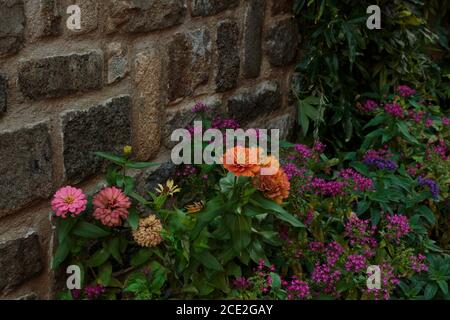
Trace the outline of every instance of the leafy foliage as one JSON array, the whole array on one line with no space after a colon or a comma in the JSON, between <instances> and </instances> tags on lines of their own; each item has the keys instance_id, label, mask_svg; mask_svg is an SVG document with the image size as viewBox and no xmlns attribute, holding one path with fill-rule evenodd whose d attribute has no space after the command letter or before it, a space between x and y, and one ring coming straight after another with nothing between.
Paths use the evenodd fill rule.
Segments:
<instances>
[{"instance_id":1,"label":"leafy foliage","mask_svg":"<svg viewBox=\"0 0 450 320\"><path fill-rule=\"evenodd\" d=\"M363 134L364 117L359 114L355 105L359 95L367 97L374 91L379 97L387 93L389 88L406 82L422 93L426 92L443 105L447 105L450 97L448 27L449 5L445 2L432 0L426 1L404 1L398 0L364 1L346 0L342 1L326 0L296 0L294 7L302 34L301 55L297 67L300 76L293 89L298 101L300 133L305 140L312 128L315 140L319 137L337 150L348 150L349 146L357 146ZM366 12L367 7L376 3L381 9L381 30L371 30L366 27L366 21L369 16Z\"/></svg>"}]
</instances>

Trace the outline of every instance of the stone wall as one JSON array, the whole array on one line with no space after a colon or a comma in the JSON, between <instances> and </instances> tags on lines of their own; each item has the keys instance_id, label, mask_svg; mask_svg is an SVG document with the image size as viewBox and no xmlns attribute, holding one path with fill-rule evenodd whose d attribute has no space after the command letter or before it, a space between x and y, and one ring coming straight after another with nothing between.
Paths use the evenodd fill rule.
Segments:
<instances>
[{"instance_id":1,"label":"stone wall","mask_svg":"<svg viewBox=\"0 0 450 320\"><path fill-rule=\"evenodd\" d=\"M124 145L131 144L139 160L166 161L170 144L169 137L172 130L186 125L193 119L190 110L196 101L202 101L246 125L282 129L282 135L286 135L294 120L294 108L289 106L288 94L299 38L295 21L290 14L292 0L0 0L0 298L52 298L54 291L54 275L50 267L54 237L50 219L49 199L56 189L68 183L95 191L102 182L99 175L104 163L91 155L91 151L120 151ZM71 31L66 26L66 9L72 3L81 7L81 30ZM161 169L163 174L171 170L165 164Z\"/></svg>"}]
</instances>

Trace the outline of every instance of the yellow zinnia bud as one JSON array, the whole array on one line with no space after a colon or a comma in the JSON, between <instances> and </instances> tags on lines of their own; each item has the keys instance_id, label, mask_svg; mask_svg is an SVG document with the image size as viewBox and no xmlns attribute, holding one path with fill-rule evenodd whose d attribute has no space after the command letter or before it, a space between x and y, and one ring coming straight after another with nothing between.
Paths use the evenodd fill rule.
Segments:
<instances>
[{"instance_id":1,"label":"yellow zinnia bud","mask_svg":"<svg viewBox=\"0 0 450 320\"><path fill-rule=\"evenodd\" d=\"M132 147L127 145L127 147L126 145L123 149L123 153L127 156L131 154L132 152Z\"/></svg>"}]
</instances>

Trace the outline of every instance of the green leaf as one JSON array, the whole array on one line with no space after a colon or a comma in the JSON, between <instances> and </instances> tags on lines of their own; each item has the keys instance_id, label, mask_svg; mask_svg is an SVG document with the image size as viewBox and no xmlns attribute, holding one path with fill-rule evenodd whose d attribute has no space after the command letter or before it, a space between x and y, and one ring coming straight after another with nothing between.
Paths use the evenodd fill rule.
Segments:
<instances>
[{"instance_id":1,"label":"green leaf","mask_svg":"<svg viewBox=\"0 0 450 320\"><path fill-rule=\"evenodd\" d=\"M139 224L139 214L136 208L135 209L134 207L129 209L128 221L132 229L135 230L138 228Z\"/></svg>"},{"instance_id":2,"label":"green leaf","mask_svg":"<svg viewBox=\"0 0 450 320\"><path fill-rule=\"evenodd\" d=\"M191 286L185 286L182 288L182 292L185 293L197 295L199 292L197 288L193 285L189 285Z\"/></svg>"},{"instance_id":3,"label":"green leaf","mask_svg":"<svg viewBox=\"0 0 450 320\"><path fill-rule=\"evenodd\" d=\"M346 142L350 141L351 138L353 134L353 123L351 118L349 116L344 123L345 139Z\"/></svg>"},{"instance_id":4,"label":"green leaf","mask_svg":"<svg viewBox=\"0 0 450 320\"><path fill-rule=\"evenodd\" d=\"M107 262L100 267L98 276L101 284L105 286L109 286L112 274L112 264L109 262Z\"/></svg>"},{"instance_id":5,"label":"green leaf","mask_svg":"<svg viewBox=\"0 0 450 320\"><path fill-rule=\"evenodd\" d=\"M78 221L77 218L70 218L66 219L61 219L59 220L58 229L58 242L60 243L64 242L65 239L71 231L77 222Z\"/></svg>"},{"instance_id":6,"label":"green leaf","mask_svg":"<svg viewBox=\"0 0 450 320\"><path fill-rule=\"evenodd\" d=\"M390 179L392 183L399 186L407 192L410 192L411 181L409 179L392 175L392 176L389 177L389 181Z\"/></svg>"},{"instance_id":7,"label":"green leaf","mask_svg":"<svg viewBox=\"0 0 450 320\"><path fill-rule=\"evenodd\" d=\"M346 154L343 160L347 160L354 161L356 158L357 153L355 152L350 152L346 153Z\"/></svg>"},{"instance_id":8,"label":"green leaf","mask_svg":"<svg viewBox=\"0 0 450 320\"><path fill-rule=\"evenodd\" d=\"M228 173L228 174L224 177L220 179L219 183L221 190L222 193L229 194L233 191L234 187L235 179L237 179L237 178L233 173L229 172Z\"/></svg>"},{"instance_id":9,"label":"green leaf","mask_svg":"<svg viewBox=\"0 0 450 320\"><path fill-rule=\"evenodd\" d=\"M58 293L57 298L59 300L64 300L62 301L70 300L74 300L74 299L70 290L67 289L66 291Z\"/></svg>"},{"instance_id":10,"label":"green leaf","mask_svg":"<svg viewBox=\"0 0 450 320\"><path fill-rule=\"evenodd\" d=\"M96 239L104 237L110 235L110 232L104 229L93 224L89 223L85 221L79 221L73 230L73 234L74 234L80 237L91 239Z\"/></svg>"},{"instance_id":11,"label":"green leaf","mask_svg":"<svg viewBox=\"0 0 450 320\"><path fill-rule=\"evenodd\" d=\"M426 287L425 286L424 295L425 299L430 300L436 295L438 288L438 287L436 284L432 283L428 283Z\"/></svg>"},{"instance_id":12,"label":"green leaf","mask_svg":"<svg viewBox=\"0 0 450 320\"><path fill-rule=\"evenodd\" d=\"M234 250L237 254L242 250L248 246L251 240L251 218L241 215L237 216L233 215L227 215L225 220L229 229L231 233L231 238Z\"/></svg>"},{"instance_id":13,"label":"green leaf","mask_svg":"<svg viewBox=\"0 0 450 320\"><path fill-rule=\"evenodd\" d=\"M108 247L107 247L110 253L113 257L119 264L123 264L123 262L120 251L120 238L118 237L114 237L116 238L112 238L108 243Z\"/></svg>"},{"instance_id":14,"label":"green leaf","mask_svg":"<svg viewBox=\"0 0 450 320\"><path fill-rule=\"evenodd\" d=\"M377 125L381 124L386 121L386 117L383 115L377 115L377 116L371 119L364 127L364 129L366 129L373 126L377 126Z\"/></svg>"},{"instance_id":15,"label":"green leaf","mask_svg":"<svg viewBox=\"0 0 450 320\"><path fill-rule=\"evenodd\" d=\"M164 285L167 279L167 276L168 270L159 263L157 261L153 261L150 266L150 267L152 271L152 289L155 290L159 291Z\"/></svg>"},{"instance_id":16,"label":"green leaf","mask_svg":"<svg viewBox=\"0 0 450 320\"><path fill-rule=\"evenodd\" d=\"M107 261L110 256L110 253L108 249L106 248L102 248L94 253L88 261L88 264L92 267L98 267Z\"/></svg>"},{"instance_id":17,"label":"green leaf","mask_svg":"<svg viewBox=\"0 0 450 320\"><path fill-rule=\"evenodd\" d=\"M130 263L132 267L138 267L143 264L150 260L150 259L153 254L152 250L149 248L141 248L131 259Z\"/></svg>"},{"instance_id":18,"label":"green leaf","mask_svg":"<svg viewBox=\"0 0 450 320\"><path fill-rule=\"evenodd\" d=\"M357 211L358 215L360 215L367 211L367 210L370 206L370 203L366 201L359 201L357 207Z\"/></svg>"},{"instance_id":19,"label":"green leaf","mask_svg":"<svg viewBox=\"0 0 450 320\"><path fill-rule=\"evenodd\" d=\"M128 176L125 176L124 179L124 193L128 195L132 192L135 186L134 179Z\"/></svg>"},{"instance_id":20,"label":"green leaf","mask_svg":"<svg viewBox=\"0 0 450 320\"><path fill-rule=\"evenodd\" d=\"M63 262L64 262L70 252L71 246L71 241L69 237L65 237L63 241L60 242L57 248L53 258L52 264L52 268L55 269Z\"/></svg>"},{"instance_id":21,"label":"green leaf","mask_svg":"<svg viewBox=\"0 0 450 320\"><path fill-rule=\"evenodd\" d=\"M310 119L314 121L318 121L320 117L319 111L315 109L312 105L316 105L320 104L320 99L314 96L310 96L302 100L300 100L298 104L298 121L301 126L303 135L305 136L309 129L309 125Z\"/></svg>"},{"instance_id":22,"label":"green leaf","mask_svg":"<svg viewBox=\"0 0 450 320\"><path fill-rule=\"evenodd\" d=\"M223 271L223 268L219 261L208 251L204 251L200 253L193 253L194 258L197 260L206 267L213 270L218 271Z\"/></svg>"},{"instance_id":23,"label":"green leaf","mask_svg":"<svg viewBox=\"0 0 450 320\"><path fill-rule=\"evenodd\" d=\"M360 148L362 150L367 150L368 148L376 137L381 136L384 134L385 130L384 128L379 128L375 130L366 135L366 136Z\"/></svg>"},{"instance_id":24,"label":"green leaf","mask_svg":"<svg viewBox=\"0 0 450 320\"><path fill-rule=\"evenodd\" d=\"M115 288L119 288L122 289L123 287L123 283L119 280L117 278L111 277L109 283L109 287Z\"/></svg>"},{"instance_id":25,"label":"green leaf","mask_svg":"<svg viewBox=\"0 0 450 320\"><path fill-rule=\"evenodd\" d=\"M113 153L103 152L94 152L94 156L95 155L108 160L119 165L123 165L127 162L126 158L112 154Z\"/></svg>"},{"instance_id":26,"label":"green leaf","mask_svg":"<svg viewBox=\"0 0 450 320\"><path fill-rule=\"evenodd\" d=\"M304 103L311 105L319 105L320 103L320 99L317 97L313 96L309 96L307 97L303 100L301 101Z\"/></svg>"},{"instance_id":27,"label":"green leaf","mask_svg":"<svg viewBox=\"0 0 450 320\"><path fill-rule=\"evenodd\" d=\"M430 224L434 225L436 222L436 220L433 212L426 206L421 206L416 210L419 212L421 216L425 217Z\"/></svg>"},{"instance_id":28,"label":"green leaf","mask_svg":"<svg viewBox=\"0 0 450 320\"><path fill-rule=\"evenodd\" d=\"M206 206L204 210L197 214L197 222L194 228L191 232L191 237L190 235L191 240L197 239L201 232L206 226L210 222L216 218L223 209L224 204L220 197L217 197L207 202Z\"/></svg>"},{"instance_id":29,"label":"green leaf","mask_svg":"<svg viewBox=\"0 0 450 320\"><path fill-rule=\"evenodd\" d=\"M264 214L268 213L267 212L266 210L259 208L256 207L252 205L247 205L245 206L244 206L242 211L244 215L248 217L252 217Z\"/></svg>"},{"instance_id":30,"label":"green leaf","mask_svg":"<svg viewBox=\"0 0 450 320\"><path fill-rule=\"evenodd\" d=\"M116 180L115 183L119 188L123 188L124 184L124 180L125 180L123 175L121 174L120 174L116 176Z\"/></svg>"},{"instance_id":31,"label":"green leaf","mask_svg":"<svg viewBox=\"0 0 450 320\"><path fill-rule=\"evenodd\" d=\"M111 165L109 166L108 166L106 174L106 180L109 186L112 186L116 184L118 173L115 166Z\"/></svg>"},{"instance_id":32,"label":"green leaf","mask_svg":"<svg viewBox=\"0 0 450 320\"><path fill-rule=\"evenodd\" d=\"M275 246L279 246L281 243L279 239L279 235L278 232L274 231L257 231L257 234L261 235L263 237L263 241Z\"/></svg>"},{"instance_id":33,"label":"green leaf","mask_svg":"<svg viewBox=\"0 0 450 320\"><path fill-rule=\"evenodd\" d=\"M261 207L271 212L279 219L289 223L290 224L295 227L305 227L298 219L285 210L280 206L274 202L265 198L259 194L255 194L254 198L249 200L253 205Z\"/></svg>"},{"instance_id":34,"label":"green leaf","mask_svg":"<svg viewBox=\"0 0 450 320\"><path fill-rule=\"evenodd\" d=\"M271 272L270 275L270 276L272 280L271 286L273 289L277 289L281 287L281 279L279 275L275 273Z\"/></svg>"},{"instance_id":35,"label":"green leaf","mask_svg":"<svg viewBox=\"0 0 450 320\"><path fill-rule=\"evenodd\" d=\"M130 192L128 195L139 202L140 203L144 205L147 205L149 202L143 197L137 193L135 192Z\"/></svg>"},{"instance_id":36,"label":"green leaf","mask_svg":"<svg viewBox=\"0 0 450 320\"><path fill-rule=\"evenodd\" d=\"M397 122L397 126L401 134L410 142L415 144L419 144L418 140L410 134L405 122Z\"/></svg>"},{"instance_id":37,"label":"green leaf","mask_svg":"<svg viewBox=\"0 0 450 320\"><path fill-rule=\"evenodd\" d=\"M437 282L442 292L446 295L447 295L449 291L448 290L448 283L444 280L441 280L437 281Z\"/></svg>"},{"instance_id":38,"label":"green leaf","mask_svg":"<svg viewBox=\"0 0 450 320\"><path fill-rule=\"evenodd\" d=\"M368 169L365 164L364 164L361 162L355 161L350 163L350 166L360 173L364 175L365 176L370 176L370 173Z\"/></svg>"},{"instance_id":39,"label":"green leaf","mask_svg":"<svg viewBox=\"0 0 450 320\"><path fill-rule=\"evenodd\" d=\"M281 142L280 140L280 148L291 148L295 146L296 145L292 143L287 141L282 140Z\"/></svg>"},{"instance_id":40,"label":"green leaf","mask_svg":"<svg viewBox=\"0 0 450 320\"><path fill-rule=\"evenodd\" d=\"M226 273L229 275L231 275L237 278L242 276L242 272L241 267L237 264L233 262L231 262L227 264L226 269Z\"/></svg>"},{"instance_id":41,"label":"green leaf","mask_svg":"<svg viewBox=\"0 0 450 320\"><path fill-rule=\"evenodd\" d=\"M130 162L125 165L126 168L135 169L142 169L152 167L161 165L159 163L143 162Z\"/></svg>"},{"instance_id":42,"label":"green leaf","mask_svg":"<svg viewBox=\"0 0 450 320\"><path fill-rule=\"evenodd\" d=\"M381 217L381 213L380 210L376 209L375 209L371 211L371 221L372 225L377 226L379 222Z\"/></svg>"},{"instance_id":43,"label":"green leaf","mask_svg":"<svg viewBox=\"0 0 450 320\"><path fill-rule=\"evenodd\" d=\"M341 293L346 291L352 288L355 285L352 283L344 280L340 280L342 281L339 281L336 287L337 291Z\"/></svg>"},{"instance_id":44,"label":"green leaf","mask_svg":"<svg viewBox=\"0 0 450 320\"><path fill-rule=\"evenodd\" d=\"M253 240L248 250L250 257L255 263L257 263L262 259L265 261L267 261L267 256L266 258L265 253L260 241L256 240Z\"/></svg>"}]
</instances>

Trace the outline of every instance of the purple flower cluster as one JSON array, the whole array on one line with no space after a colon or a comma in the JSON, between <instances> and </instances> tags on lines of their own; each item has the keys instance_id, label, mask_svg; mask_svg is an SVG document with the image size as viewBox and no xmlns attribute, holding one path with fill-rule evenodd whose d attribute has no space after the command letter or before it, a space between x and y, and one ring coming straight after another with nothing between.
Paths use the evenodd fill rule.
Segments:
<instances>
[{"instance_id":1,"label":"purple flower cluster","mask_svg":"<svg viewBox=\"0 0 450 320\"><path fill-rule=\"evenodd\" d=\"M91 300L97 299L103 294L106 292L106 288L102 285L101 284L97 284L97 285L88 286L85 288L85 292L88 299Z\"/></svg>"},{"instance_id":2,"label":"purple flower cluster","mask_svg":"<svg viewBox=\"0 0 450 320\"><path fill-rule=\"evenodd\" d=\"M293 177L302 177L306 173L306 169L304 168L298 168L295 164L291 163L287 163L287 164L283 166L283 169L287 176L290 181Z\"/></svg>"},{"instance_id":3,"label":"purple flower cluster","mask_svg":"<svg viewBox=\"0 0 450 320\"><path fill-rule=\"evenodd\" d=\"M314 252L322 252L324 249L325 248L324 243L317 241L313 241L309 243L309 249Z\"/></svg>"},{"instance_id":4,"label":"purple flower cluster","mask_svg":"<svg viewBox=\"0 0 450 320\"><path fill-rule=\"evenodd\" d=\"M397 277L394 272L394 268L388 263L382 263L380 267L382 275L382 286L383 286L387 287L391 285L396 286L400 283L400 281Z\"/></svg>"},{"instance_id":5,"label":"purple flower cluster","mask_svg":"<svg viewBox=\"0 0 450 320\"><path fill-rule=\"evenodd\" d=\"M448 150L448 148L444 139L440 139L438 145L434 147L434 152L438 154L441 158L443 160L448 160L449 157L447 156Z\"/></svg>"},{"instance_id":6,"label":"purple flower cluster","mask_svg":"<svg viewBox=\"0 0 450 320\"><path fill-rule=\"evenodd\" d=\"M390 300L390 292L401 282L395 275L393 267L389 263L384 263L380 266L381 274L381 278L382 282L381 285L381 289L367 289L367 294L372 294L375 300L381 300L379 299Z\"/></svg>"},{"instance_id":7,"label":"purple flower cluster","mask_svg":"<svg viewBox=\"0 0 450 320\"><path fill-rule=\"evenodd\" d=\"M409 118L417 123L423 122L422 121L425 114L425 112L423 111L419 111L415 112L414 110L409 110L408 112L408 116Z\"/></svg>"},{"instance_id":8,"label":"purple flower cluster","mask_svg":"<svg viewBox=\"0 0 450 320\"><path fill-rule=\"evenodd\" d=\"M198 113L207 112L208 110L208 106L202 102L197 102L192 109L193 114L194 113Z\"/></svg>"},{"instance_id":9,"label":"purple flower cluster","mask_svg":"<svg viewBox=\"0 0 450 320\"><path fill-rule=\"evenodd\" d=\"M266 267L264 259L260 259L258 265L256 269L256 272L257 276L264 280L264 284L263 282L261 289L260 287L261 293L265 294L269 292L273 281L272 276L271 278L270 273L275 272L275 266L273 265L268 266L270 267Z\"/></svg>"},{"instance_id":10,"label":"purple flower cluster","mask_svg":"<svg viewBox=\"0 0 450 320\"><path fill-rule=\"evenodd\" d=\"M408 97L415 94L416 92L417 91L413 89L406 85L401 85L396 88L396 92L401 96L404 97Z\"/></svg>"},{"instance_id":11,"label":"purple flower cluster","mask_svg":"<svg viewBox=\"0 0 450 320\"><path fill-rule=\"evenodd\" d=\"M290 300L299 299L303 299L309 296L310 294L310 290L309 286L306 282L302 281L300 281L297 277L293 276L291 281L287 281L283 280L282 284L285 289L287 293L287 298Z\"/></svg>"},{"instance_id":12,"label":"purple flower cluster","mask_svg":"<svg viewBox=\"0 0 450 320\"><path fill-rule=\"evenodd\" d=\"M364 192L372 189L373 187L373 183L372 179L363 176L351 168L348 168L341 171L340 175L342 178L353 186L354 191L359 191Z\"/></svg>"},{"instance_id":13,"label":"purple flower cluster","mask_svg":"<svg viewBox=\"0 0 450 320\"><path fill-rule=\"evenodd\" d=\"M334 270L332 267L325 263L323 264L317 262L312 273L311 277L314 282L319 285L324 285L324 293L329 294L335 292L335 288L336 284L340 279L341 275L341 270Z\"/></svg>"},{"instance_id":14,"label":"purple flower cluster","mask_svg":"<svg viewBox=\"0 0 450 320\"><path fill-rule=\"evenodd\" d=\"M445 126L449 126L450 124L450 119L446 117L443 117L441 120L443 125Z\"/></svg>"},{"instance_id":15,"label":"purple flower cluster","mask_svg":"<svg viewBox=\"0 0 450 320\"><path fill-rule=\"evenodd\" d=\"M417 175L417 167L413 166L409 166L407 169L407 173L412 176L413 176L413 177Z\"/></svg>"},{"instance_id":16,"label":"purple flower cluster","mask_svg":"<svg viewBox=\"0 0 450 320\"><path fill-rule=\"evenodd\" d=\"M251 282L247 279L244 277L239 277L232 281L234 286L238 289L243 290L247 289L251 284Z\"/></svg>"},{"instance_id":17,"label":"purple flower cluster","mask_svg":"<svg viewBox=\"0 0 450 320\"><path fill-rule=\"evenodd\" d=\"M203 135L203 133L200 127L195 127L192 125L190 125L186 127L186 129L189 133L191 137L194 136L195 133L199 133L199 134Z\"/></svg>"},{"instance_id":18,"label":"purple flower cluster","mask_svg":"<svg viewBox=\"0 0 450 320\"><path fill-rule=\"evenodd\" d=\"M395 103L389 103L385 104L384 108L387 113L395 117L402 118L404 117L404 111L401 105L397 103L393 102Z\"/></svg>"},{"instance_id":19,"label":"purple flower cluster","mask_svg":"<svg viewBox=\"0 0 450 320\"><path fill-rule=\"evenodd\" d=\"M325 151L326 147L326 145L321 142L322 141L316 140L313 146L313 150L318 153L323 153Z\"/></svg>"},{"instance_id":20,"label":"purple flower cluster","mask_svg":"<svg viewBox=\"0 0 450 320\"><path fill-rule=\"evenodd\" d=\"M434 180L430 178L425 178L421 176L418 177L418 182L420 186L427 186L433 198L436 199L438 198L440 193L440 189L438 183Z\"/></svg>"},{"instance_id":21,"label":"purple flower cluster","mask_svg":"<svg viewBox=\"0 0 450 320\"><path fill-rule=\"evenodd\" d=\"M386 218L387 222L386 229L387 233L386 234L386 238L398 242L400 238L401 238L407 234L411 231L407 217L403 215L387 215Z\"/></svg>"},{"instance_id":22,"label":"purple flower cluster","mask_svg":"<svg viewBox=\"0 0 450 320\"><path fill-rule=\"evenodd\" d=\"M363 270L366 269L366 259L367 258L362 255L355 254L353 255L349 255L345 263L345 268L347 271L354 272L358 272Z\"/></svg>"},{"instance_id":23,"label":"purple flower cluster","mask_svg":"<svg viewBox=\"0 0 450 320\"><path fill-rule=\"evenodd\" d=\"M366 100L362 107L364 111L369 112L373 111L374 110L380 106L373 100L369 100L371 99L367 100Z\"/></svg>"},{"instance_id":24,"label":"purple flower cluster","mask_svg":"<svg viewBox=\"0 0 450 320\"><path fill-rule=\"evenodd\" d=\"M418 273L424 271L428 271L428 266L423 262L427 259L426 258L423 254L418 254L417 256L413 255L409 257L409 260L411 264L411 269Z\"/></svg>"},{"instance_id":25,"label":"purple flower cluster","mask_svg":"<svg viewBox=\"0 0 450 320\"><path fill-rule=\"evenodd\" d=\"M311 210L310 209L307 213L305 218L304 219L303 223L308 226L311 224L314 218L314 212Z\"/></svg>"},{"instance_id":26,"label":"purple flower cluster","mask_svg":"<svg viewBox=\"0 0 450 320\"><path fill-rule=\"evenodd\" d=\"M377 167L378 169L383 170L395 171L397 168L397 163L389 159L386 158L390 156L392 156L384 149L380 149L382 150L368 150L364 156L363 161L366 165L373 166Z\"/></svg>"},{"instance_id":27,"label":"purple flower cluster","mask_svg":"<svg viewBox=\"0 0 450 320\"><path fill-rule=\"evenodd\" d=\"M81 298L82 292L80 289L74 289L70 290L70 292L72 296L72 298L76 300L77 299Z\"/></svg>"},{"instance_id":28,"label":"purple flower cluster","mask_svg":"<svg viewBox=\"0 0 450 320\"><path fill-rule=\"evenodd\" d=\"M327 263L327 265L331 266L335 266L344 251L343 247L337 242L335 241L331 242L326 245L324 243L316 241L314 241L309 243L309 249L313 252L322 255L325 259Z\"/></svg>"},{"instance_id":29,"label":"purple flower cluster","mask_svg":"<svg viewBox=\"0 0 450 320\"><path fill-rule=\"evenodd\" d=\"M332 266L336 265L336 264L344 251L343 247L342 247L338 242L334 241L330 243L326 246L325 252L326 258L328 265Z\"/></svg>"},{"instance_id":30,"label":"purple flower cluster","mask_svg":"<svg viewBox=\"0 0 450 320\"><path fill-rule=\"evenodd\" d=\"M347 185L347 183L342 181L328 181L324 179L315 177L311 180L310 186L313 190L316 193L323 196L336 196L345 194L344 189Z\"/></svg>"},{"instance_id":31,"label":"purple flower cluster","mask_svg":"<svg viewBox=\"0 0 450 320\"><path fill-rule=\"evenodd\" d=\"M335 267L337 263L342 255L344 251L343 247L339 243L335 241L331 242L327 244L320 242L310 242L309 247L312 252L318 255L317 257L322 260L326 263L316 262L314 270L311 276L312 280L323 287L325 293L329 294L335 292L335 283L339 280L342 272Z\"/></svg>"},{"instance_id":32,"label":"purple flower cluster","mask_svg":"<svg viewBox=\"0 0 450 320\"><path fill-rule=\"evenodd\" d=\"M376 249L377 245L377 241L374 237L376 230L375 226L369 227L370 220L365 220L359 219L356 215L352 215L349 219L344 225L345 229L344 235L350 239L349 244L354 247L360 247L363 251L366 257L370 257L375 254L374 250Z\"/></svg>"},{"instance_id":33,"label":"purple flower cluster","mask_svg":"<svg viewBox=\"0 0 450 320\"><path fill-rule=\"evenodd\" d=\"M435 144L431 145L431 149L430 147L427 151L427 159L430 159L431 161L431 157L429 156L430 152L437 154L442 160L448 160L449 157L447 156L448 150L448 148L445 141L442 139L440 139L437 145Z\"/></svg>"},{"instance_id":34,"label":"purple flower cluster","mask_svg":"<svg viewBox=\"0 0 450 320\"><path fill-rule=\"evenodd\" d=\"M187 177L196 174L198 171L194 166L190 165L186 165L184 166L176 172L176 176L179 177Z\"/></svg>"},{"instance_id":35,"label":"purple flower cluster","mask_svg":"<svg viewBox=\"0 0 450 320\"><path fill-rule=\"evenodd\" d=\"M286 225L280 225L278 229L278 235L281 240L285 241L289 241L289 230L290 230L288 226Z\"/></svg>"},{"instance_id":36,"label":"purple flower cluster","mask_svg":"<svg viewBox=\"0 0 450 320\"><path fill-rule=\"evenodd\" d=\"M295 150L299 153L300 157L304 160L308 160L312 157L313 153L313 150L307 146L302 144L296 144L295 146Z\"/></svg>"},{"instance_id":37,"label":"purple flower cluster","mask_svg":"<svg viewBox=\"0 0 450 320\"><path fill-rule=\"evenodd\" d=\"M240 125L236 120L232 119L223 119L219 117L216 117L212 122L211 126L212 128L221 130L222 129L231 129L235 130L240 128Z\"/></svg>"}]
</instances>

